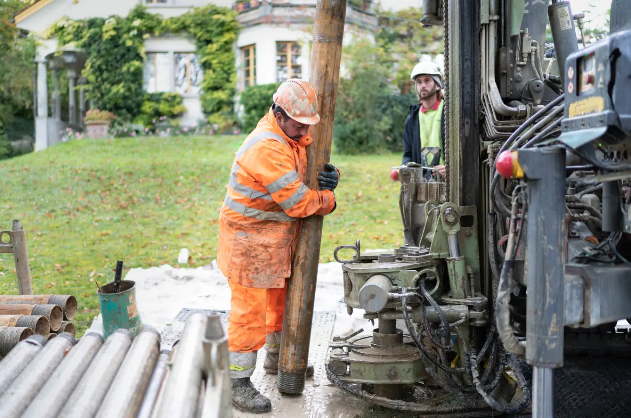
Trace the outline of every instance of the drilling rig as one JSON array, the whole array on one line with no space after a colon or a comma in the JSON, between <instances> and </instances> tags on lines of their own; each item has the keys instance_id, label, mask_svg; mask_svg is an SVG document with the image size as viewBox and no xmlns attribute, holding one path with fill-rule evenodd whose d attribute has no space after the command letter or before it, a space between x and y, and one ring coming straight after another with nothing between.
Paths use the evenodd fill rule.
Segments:
<instances>
[{"instance_id":1,"label":"drilling rig","mask_svg":"<svg viewBox=\"0 0 631 418\"><path fill-rule=\"evenodd\" d=\"M572 13L570 2L553 0L423 0L423 25L444 27L445 65L445 158L448 176L443 180L428 180L423 167L411 164L399 168L400 191L399 204L405 245L382 254L362 253L359 242L336 249L334 257L344 265L344 301L350 313L361 308L365 319L378 322L370 336L357 332L332 338L327 366L328 377L337 387L381 406L435 416L485 416L522 413L529 407L533 417L623 416L631 366L628 360L611 360L631 347L627 334L616 331L616 321L631 317L631 192L631 1L612 0L610 37L579 49L576 27L583 31L582 15ZM546 29L550 27L556 58L544 58ZM579 388L583 369L590 368L590 380ZM338 250L353 251L353 258L341 259ZM604 385L616 396L597 394Z\"/></svg>"}]
</instances>

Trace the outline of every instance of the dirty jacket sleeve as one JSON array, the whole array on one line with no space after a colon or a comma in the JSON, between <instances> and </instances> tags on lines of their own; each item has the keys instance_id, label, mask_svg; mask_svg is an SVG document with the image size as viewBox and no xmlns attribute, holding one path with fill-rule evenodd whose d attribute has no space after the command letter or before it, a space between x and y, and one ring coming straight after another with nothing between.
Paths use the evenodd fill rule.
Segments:
<instances>
[{"instance_id":1,"label":"dirty jacket sleeve","mask_svg":"<svg viewBox=\"0 0 631 418\"><path fill-rule=\"evenodd\" d=\"M335 197L332 191L327 190L319 191L310 189L301 181L293 155L287 145L272 139L261 141L252 147L250 151L237 158L238 164L255 180L268 190L272 198L283 210L286 214L292 217L301 218L313 215L327 215L335 208Z\"/></svg>"}]
</instances>

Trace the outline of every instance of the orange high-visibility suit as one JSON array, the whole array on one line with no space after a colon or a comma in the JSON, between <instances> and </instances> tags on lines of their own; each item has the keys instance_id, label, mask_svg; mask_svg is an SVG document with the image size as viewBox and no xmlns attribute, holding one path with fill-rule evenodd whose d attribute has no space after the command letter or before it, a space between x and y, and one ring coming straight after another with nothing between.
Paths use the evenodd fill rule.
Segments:
<instances>
[{"instance_id":1,"label":"orange high-visibility suit","mask_svg":"<svg viewBox=\"0 0 631 418\"><path fill-rule=\"evenodd\" d=\"M228 329L231 370L232 379L252 376L256 362L256 353L265 343L267 335L281 332L286 289L285 282L291 275L291 263L296 239L299 232L301 218L313 215L328 215L335 207L335 195L329 190L318 191L310 189L304 184L307 162L305 147L313 141L309 135L296 142L285 135L270 109L268 115L261 119L256 128L245 140L237 153L233 164L226 196L220 213L219 230L218 267L228 279L232 291L231 310ZM277 342L266 348L278 350ZM277 337L267 341L280 341Z\"/></svg>"}]
</instances>

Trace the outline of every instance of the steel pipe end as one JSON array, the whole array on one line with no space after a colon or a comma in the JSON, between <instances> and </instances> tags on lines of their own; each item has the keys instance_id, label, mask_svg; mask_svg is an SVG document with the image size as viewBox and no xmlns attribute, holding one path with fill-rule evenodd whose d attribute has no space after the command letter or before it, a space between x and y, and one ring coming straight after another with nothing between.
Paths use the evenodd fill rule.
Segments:
<instances>
[{"instance_id":1,"label":"steel pipe end","mask_svg":"<svg viewBox=\"0 0 631 418\"><path fill-rule=\"evenodd\" d=\"M287 394L300 394L304 391L306 376L306 371L296 373L292 373L284 372L279 370L277 382L277 387L280 392Z\"/></svg>"},{"instance_id":2,"label":"steel pipe end","mask_svg":"<svg viewBox=\"0 0 631 418\"><path fill-rule=\"evenodd\" d=\"M144 323L141 332L142 333L147 332L155 334L159 336L161 336L160 334L155 327L145 324Z\"/></svg>"},{"instance_id":3,"label":"steel pipe end","mask_svg":"<svg viewBox=\"0 0 631 418\"><path fill-rule=\"evenodd\" d=\"M77 313L78 306L77 301L75 297L71 295L53 295L48 299L48 303L57 305L61 307L63 311L63 319L67 320L71 320L75 318Z\"/></svg>"},{"instance_id":4,"label":"steel pipe end","mask_svg":"<svg viewBox=\"0 0 631 418\"><path fill-rule=\"evenodd\" d=\"M57 337L57 334L53 333L50 333L47 339L49 341Z\"/></svg>"},{"instance_id":5,"label":"steel pipe end","mask_svg":"<svg viewBox=\"0 0 631 418\"><path fill-rule=\"evenodd\" d=\"M29 328L23 327L8 327L0 330L0 356L5 356L21 341L33 335L33 331Z\"/></svg>"},{"instance_id":6,"label":"steel pipe end","mask_svg":"<svg viewBox=\"0 0 631 418\"><path fill-rule=\"evenodd\" d=\"M129 330L120 328L114 331L110 337L116 334L122 334L133 340L134 337L133 336Z\"/></svg>"},{"instance_id":7,"label":"steel pipe end","mask_svg":"<svg viewBox=\"0 0 631 418\"><path fill-rule=\"evenodd\" d=\"M89 338L96 338L100 341L101 345L104 341L103 335L97 332L92 332L94 331L83 334L85 335L81 338L91 337Z\"/></svg>"},{"instance_id":8,"label":"steel pipe end","mask_svg":"<svg viewBox=\"0 0 631 418\"><path fill-rule=\"evenodd\" d=\"M58 331L60 328L63 321L63 314L62 309L60 306L52 304L44 304L40 305L36 305L32 310L31 315L40 315L48 317L50 323L50 327L51 331Z\"/></svg>"},{"instance_id":9,"label":"steel pipe end","mask_svg":"<svg viewBox=\"0 0 631 418\"><path fill-rule=\"evenodd\" d=\"M67 321L63 321L58 333L69 333L73 335L76 335L76 329L73 323Z\"/></svg>"},{"instance_id":10,"label":"steel pipe end","mask_svg":"<svg viewBox=\"0 0 631 418\"><path fill-rule=\"evenodd\" d=\"M77 341L76 337L72 334L67 332L63 332L56 335L59 337L67 340L73 345L75 345Z\"/></svg>"},{"instance_id":11,"label":"steel pipe end","mask_svg":"<svg viewBox=\"0 0 631 418\"><path fill-rule=\"evenodd\" d=\"M48 336L44 336L39 334L35 334L28 337L25 341L26 343L43 347L45 346L48 340Z\"/></svg>"},{"instance_id":12,"label":"steel pipe end","mask_svg":"<svg viewBox=\"0 0 631 418\"><path fill-rule=\"evenodd\" d=\"M46 316L38 315L23 315L16 321L16 326L21 327L27 327L33 329L34 333L48 338L50 331L50 324L48 319Z\"/></svg>"}]
</instances>

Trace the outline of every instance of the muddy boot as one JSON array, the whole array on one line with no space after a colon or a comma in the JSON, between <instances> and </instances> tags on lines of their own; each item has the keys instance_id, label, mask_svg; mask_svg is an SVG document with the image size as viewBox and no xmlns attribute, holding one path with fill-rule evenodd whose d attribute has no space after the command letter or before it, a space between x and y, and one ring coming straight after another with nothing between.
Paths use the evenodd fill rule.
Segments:
<instances>
[{"instance_id":1,"label":"muddy boot","mask_svg":"<svg viewBox=\"0 0 631 418\"><path fill-rule=\"evenodd\" d=\"M232 378L232 395L233 405L244 412L255 413L257 414L269 412L271 411L271 401L257 390L253 385L249 377L244 378Z\"/></svg>"}]
</instances>

